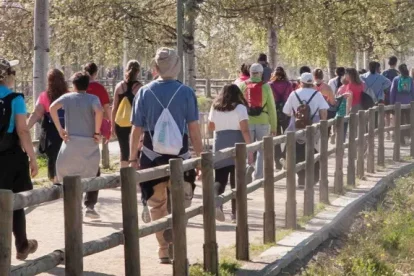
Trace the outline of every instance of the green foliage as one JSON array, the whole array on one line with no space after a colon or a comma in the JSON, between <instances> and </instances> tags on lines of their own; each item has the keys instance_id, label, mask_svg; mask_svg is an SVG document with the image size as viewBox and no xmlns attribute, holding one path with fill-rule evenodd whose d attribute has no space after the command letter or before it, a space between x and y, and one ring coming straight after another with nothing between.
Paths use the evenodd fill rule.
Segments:
<instances>
[{"instance_id":1,"label":"green foliage","mask_svg":"<svg viewBox=\"0 0 414 276\"><path fill-rule=\"evenodd\" d=\"M232 260L222 259L219 265L219 275L222 276L232 276L236 275L236 271L240 268L240 263L236 262ZM199 264L195 264L195 265L190 266L189 275L192 276L213 276L213 274L205 272L204 271L203 266Z\"/></svg>"},{"instance_id":2,"label":"green foliage","mask_svg":"<svg viewBox=\"0 0 414 276\"><path fill-rule=\"evenodd\" d=\"M205 96L199 96L198 98L197 96L198 107L200 112L209 112L211 107L212 101L212 99L204 97Z\"/></svg>"}]
</instances>

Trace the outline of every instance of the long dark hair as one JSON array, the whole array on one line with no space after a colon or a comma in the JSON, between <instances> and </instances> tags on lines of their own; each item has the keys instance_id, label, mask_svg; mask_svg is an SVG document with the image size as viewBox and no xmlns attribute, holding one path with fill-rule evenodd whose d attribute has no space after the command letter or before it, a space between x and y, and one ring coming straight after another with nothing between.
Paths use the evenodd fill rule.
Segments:
<instances>
[{"instance_id":1,"label":"long dark hair","mask_svg":"<svg viewBox=\"0 0 414 276\"><path fill-rule=\"evenodd\" d=\"M214 110L225 112L226 111L232 111L236 108L238 104L241 104L247 106L247 102L238 86L233 84L228 84L230 85L225 85L221 91L216 99L214 100L213 105Z\"/></svg>"},{"instance_id":2,"label":"long dark hair","mask_svg":"<svg viewBox=\"0 0 414 276\"><path fill-rule=\"evenodd\" d=\"M140 63L136 60L130 60L127 65L127 67L125 73L124 81L128 83L132 82L137 80L137 76L140 71Z\"/></svg>"},{"instance_id":3,"label":"long dark hair","mask_svg":"<svg viewBox=\"0 0 414 276\"><path fill-rule=\"evenodd\" d=\"M250 77L250 71L249 73L250 65L250 64L243 63L241 66L240 70L241 74L244 74L242 75Z\"/></svg>"},{"instance_id":4,"label":"long dark hair","mask_svg":"<svg viewBox=\"0 0 414 276\"><path fill-rule=\"evenodd\" d=\"M348 68L344 71L346 71L346 73L349 77L349 79L350 83L359 84L363 83L362 82L360 78L360 76L358 72L355 68Z\"/></svg>"},{"instance_id":5,"label":"long dark hair","mask_svg":"<svg viewBox=\"0 0 414 276\"><path fill-rule=\"evenodd\" d=\"M63 72L57 69L52 69L48 71L47 80L48 82L46 91L49 99L52 104L56 99L57 99L68 91L68 88Z\"/></svg>"},{"instance_id":6,"label":"long dark hair","mask_svg":"<svg viewBox=\"0 0 414 276\"><path fill-rule=\"evenodd\" d=\"M406 64L402 63L404 64L400 64L398 68L401 74L401 76L405 77L409 77L410 75L410 73L408 69Z\"/></svg>"},{"instance_id":7,"label":"long dark hair","mask_svg":"<svg viewBox=\"0 0 414 276\"><path fill-rule=\"evenodd\" d=\"M288 79L287 75L283 67L277 67L272 76L270 80L273 81L287 81Z\"/></svg>"},{"instance_id":8,"label":"long dark hair","mask_svg":"<svg viewBox=\"0 0 414 276\"><path fill-rule=\"evenodd\" d=\"M89 62L91 63L86 64L84 68L85 71L88 72L90 76L91 76L98 72L98 66L93 62Z\"/></svg>"}]
</instances>

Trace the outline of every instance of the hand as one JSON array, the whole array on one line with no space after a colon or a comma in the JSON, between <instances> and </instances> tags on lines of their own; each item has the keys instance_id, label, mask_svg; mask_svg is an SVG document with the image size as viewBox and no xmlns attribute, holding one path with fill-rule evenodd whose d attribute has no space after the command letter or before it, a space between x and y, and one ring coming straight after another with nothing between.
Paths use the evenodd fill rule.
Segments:
<instances>
[{"instance_id":1,"label":"hand","mask_svg":"<svg viewBox=\"0 0 414 276\"><path fill-rule=\"evenodd\" d=\"M248 163L249 165L253 165L254 161L254 156L253 152L248 152Z\"/></svg>"},{"instance_id":2,"label":"hand","mask_svg":"<svg viewBox=\"0 0 414 276\"><path fill-rule=\"evenodd\" d=\"M63 141L65 142L69 141L69 137L67 132L66 130L62 128L62 129L59 130L59 134Z\"/></svg>"},{"instance_id":3,"label":"hand","mask_svg":"<svg viewBox=\"0 0 414 276\"><path fill-rule=\"evenodd\" d=\"M34 177L38 174L38 167L37 163L36 158L31 158L29 162L29 165L32 179Z\"/></svg>"},{"instance_id":4,"label":"hand","mask_svg":"<svg viewBox=\"0 0 414 276\"><path fill-rule=\"evenodd\" d=\"M138 161L136 160L132 161L129 161L129 167L134 168L136 170L140 169L139 168Z\"/></svg>"},{"instance_id":5,"label":"hand","mask_svg":"<svg viewBox=\"0 0 414 276\"><path fill-rule=\"evenodd\" d=\"M114 127L111 127L111 136L115 138L117 137L116 132Z\"/></svg>"},{"instance_id":6,"label":"hand","mask_svg":"<svg viewBox=\"0 0 414 276\"><path fill-rule=\"evenodd\" d=\"M93 138L95 142L95 143L99 144L101 140L101 134L99 134L95 133L93 137Z\"/></svg>"},{"instance_id":7,"label":"hand","mask_svg":"<svg viewBox=\"0 0 414 276\"><path fill-rule=\"evenodd\" d=\"M272 136L277 136L277 132L273 131L269 134Z\"/></svg>"}]
</instances>

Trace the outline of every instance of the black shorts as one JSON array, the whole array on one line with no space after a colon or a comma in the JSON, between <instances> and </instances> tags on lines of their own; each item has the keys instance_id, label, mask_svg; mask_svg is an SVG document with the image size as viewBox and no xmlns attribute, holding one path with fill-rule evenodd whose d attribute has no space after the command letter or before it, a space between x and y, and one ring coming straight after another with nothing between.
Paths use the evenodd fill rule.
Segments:
<instances>
[{"instance_id":1,"label":"black shorts","mask_svg":"<svg viewBox=\"0 0 414 276\"><path fill-rule=\"evenodd\" d=\"M27 154L22 150L20 146L18 146L10 150L4 152L0 152L0 189L4 189L11 190L15 193L31 190L33 189L29 169L29 160Z\"/></svg>"},{"instance_id":2,"label":"black shorts","mask_svg":"<svg viewBox=\"0 0 414 276\"><path fill-rule=\"evenodd\" d=\"M48 159L48 164L47 162L48 168L48 177L49 179L53 179L56 175L56 161L61 147L62 141L62 140L59 141L54 143L47 148L45 154L47 155Z\"/></svg>"},{"instance_id":3,"label":"black shorts","mask_svg":"<svg viewBox=\"0 0 414 276\"><path fill-rule=\"evenodd\" d=\"M130 147L129 144L130 140L129 140L131 132L132 127L120 127L120 126L116 124L115 126L115 130L120 148L121 161L129 162Z\"/></svg>"}]
</instances>

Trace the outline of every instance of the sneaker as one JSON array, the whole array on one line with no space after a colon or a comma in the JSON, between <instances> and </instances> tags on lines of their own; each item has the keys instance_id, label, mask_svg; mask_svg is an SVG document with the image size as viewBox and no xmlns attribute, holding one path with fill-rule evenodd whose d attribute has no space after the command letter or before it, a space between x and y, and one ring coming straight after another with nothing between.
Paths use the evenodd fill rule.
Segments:
<instances>
[{"instance_id":1,"label":"sneaker","mask_svg":"<svg viewBox=\"0 0 414 276\"><path fill-rule=\"evenodd\" d=\"M286 170L286 163L285 159L281 158L280 157L279 163L281 164L283 169Z\"/></svg>"},{"instance_id":2,"label":"sneaker","mask_svg":"<svg viewBox=\"0 0 414 276\"><path fill-rule=\"evenodd\" d=\"M191 206L193 195L193 189L191 183L188 182L184 182L184 204L185 208L187 208Z\"/></svg>"},{"instance_id":3,"label":"sneaker","mask_svg":"<svg viewBox=\"0 0 414 276\"><path fill-rule=\"evenodd\" d=\"M225 220L225 216L221 206L220 207L216 207L216 220L222 222L226 221Z\"/></svg>"},{"instance_id":4,"label":"sneaker","mask_svg":"<svg viewBox=\"0 0 414 276\"><path fill-rule=\"evenodd\" d=\"M16 255L16 259L23 261L23 260L27 259L28 255L36 252L38 247L38 242L35 240L28 240L28 245L27 249L22 252L17 252Z\"/></svg>"},{"instance_id":5,"label":"sneaker","mask_svg":"<svg viewBox=\"0 0 414 276\"><path fill-rule=\"evenodd\" d=\"M231 223L236 223L236 214L231 214Z\"/></svg>"},{"instance_id":6,"label":"sneaker","mask_svg":"<svg viewBox=\"0 0 414 276\"><path fill-rule=\"evenodd\" d=\"M145 205L144 207L143 205L143 210L141 216L144 223L148 223L151 222L151 218L149 209L147 205Z\"/></svg>"},{"instance_id":7,"label":"sneaker","mask_svg":"<svg viewBox=\"0 0 414 276\"><path fill-rule=\"evenodd\" d=\"M94 208L87 207L86 209L85 216L86 217L93 219L99 219L100 217L100 216L94 209Z\"/></svg>"},{"instance_id":8,"label":"sneaker","mask_svg":"<svg viewBox=\"0 0 414 276\"><path fill-rule=\"evenodd\" d=\"M171 264L171 259L168 257L162 257L164 258L159 258L159 263L162 264Z\"/></svg>"}]
</instances>

